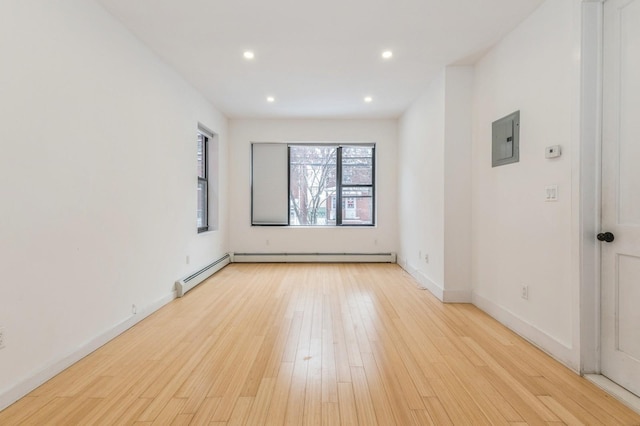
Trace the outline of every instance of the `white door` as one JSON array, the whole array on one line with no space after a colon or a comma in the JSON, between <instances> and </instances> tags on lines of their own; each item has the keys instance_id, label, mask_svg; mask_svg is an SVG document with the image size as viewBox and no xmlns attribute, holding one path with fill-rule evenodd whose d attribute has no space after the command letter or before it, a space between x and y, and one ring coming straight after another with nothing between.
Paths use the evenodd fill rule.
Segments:
<instances>
[{"instance_id":1,"label":"white door","mask_svg":"<svg viewBox=\"0 0 640 426\"><path fill-rule=\"evenodd\" d=\"M603 374L635 394L640 396L640 0L606 0L604 8L603 132L602 175L602 230L598 240L607 237L604 232L613 233L614 241L601 243L602 255L601 368Z\"/></svg>"}]
</instances>

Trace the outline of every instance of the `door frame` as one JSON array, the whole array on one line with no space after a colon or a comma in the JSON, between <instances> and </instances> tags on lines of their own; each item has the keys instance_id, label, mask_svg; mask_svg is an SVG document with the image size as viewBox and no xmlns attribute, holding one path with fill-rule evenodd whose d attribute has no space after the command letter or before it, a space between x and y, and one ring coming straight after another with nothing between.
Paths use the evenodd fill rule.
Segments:
<instances>
[{"instance_id":1,"label":"door frame","mask_svg":"<svg viewBox=\"0 0 640 426\"><path fill-rule=\"evenodd\" d=\"M580 273L579 299L580 307L580 374L600 374L601 300L600 294L601 288L601 249L595 237L601 226L601 173L603 78L603 24L604 0L583 0L581 6L581 44L580 131L579 188L580 241L579 243Z\"/></svg>"}]
</instances>

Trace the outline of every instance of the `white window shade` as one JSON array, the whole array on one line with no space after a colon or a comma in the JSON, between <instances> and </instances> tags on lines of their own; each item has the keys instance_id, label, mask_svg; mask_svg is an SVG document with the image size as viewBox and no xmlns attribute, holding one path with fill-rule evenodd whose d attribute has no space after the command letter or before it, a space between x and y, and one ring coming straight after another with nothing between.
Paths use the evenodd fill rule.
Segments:
<instances>
[{"instance_id":1,"label":"white window shade","mask_svg":"<svg viewBox=\"0 0 640 426\"><path fill-rule=\"evenodd\" d=\"M289 219L288 172L289 168L288 159L288 145L283 143L252 143L252 225L289 225Z\"/></svg>"}]
</instances>

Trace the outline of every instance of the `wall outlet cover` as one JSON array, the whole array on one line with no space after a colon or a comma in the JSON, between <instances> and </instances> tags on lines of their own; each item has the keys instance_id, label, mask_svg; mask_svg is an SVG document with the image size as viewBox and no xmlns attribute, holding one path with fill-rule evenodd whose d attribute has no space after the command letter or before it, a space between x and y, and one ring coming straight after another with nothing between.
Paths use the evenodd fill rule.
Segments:
<instances>
[{"instance_id":1,"label":"wall outlet cover","mask_svg":"<svg viewBox=\"0 0 640 426\"><path fill-rule=\"evenodd\" d=\"M558 185L549 185L545 187L545 201L548 202L558 201Z\"/></svg>"}]
</instances>

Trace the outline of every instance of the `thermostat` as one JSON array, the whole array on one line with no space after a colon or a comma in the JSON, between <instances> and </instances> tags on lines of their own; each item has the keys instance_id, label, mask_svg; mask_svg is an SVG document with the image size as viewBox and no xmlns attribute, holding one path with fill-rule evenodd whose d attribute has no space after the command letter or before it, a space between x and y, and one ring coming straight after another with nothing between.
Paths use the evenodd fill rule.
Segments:
<instances>
[{"instance_id":1,"label":"thermostat","mask_svg":"<svg viewBox=\"0 0 640 426\"><path fill-rule=\"evenodd\" d=\"M560 145L556 145L552 146L549 146L545 148L545 158L549 159L550 158L555 158L561 156L561 149Z\"/></svg>"}]
</instances>

